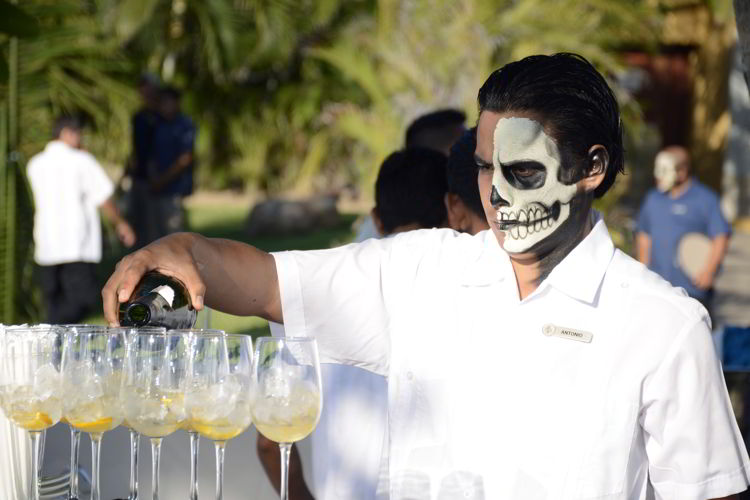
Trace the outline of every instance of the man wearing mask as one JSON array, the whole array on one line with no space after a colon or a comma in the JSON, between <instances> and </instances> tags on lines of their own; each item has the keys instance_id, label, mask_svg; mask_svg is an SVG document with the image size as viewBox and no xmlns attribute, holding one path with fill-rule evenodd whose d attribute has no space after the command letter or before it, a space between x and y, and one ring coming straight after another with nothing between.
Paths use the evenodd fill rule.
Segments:
<instances>
[{"instance_id":1,"label":"man wearing mask","mask_svg":"<svg viewBox=\"0 0 750 500\"><path fill-rule=\"evenodd\" d=\"M719 200L715 193L690 175L690 158L686 149L680 146L670 146L659 152L655 159L654 175L657 186L647 194L637 219L636 247L638 260L675 286L683 287L690 296L702 302L706 308L710 306L715 278L727 250L731 229L721 212ZM705 246L709 250L697 267L699 271L691 279L678 254L681 245L690 244L683 240L691 234L704 236Z\"/></svg>"}]
</instances>

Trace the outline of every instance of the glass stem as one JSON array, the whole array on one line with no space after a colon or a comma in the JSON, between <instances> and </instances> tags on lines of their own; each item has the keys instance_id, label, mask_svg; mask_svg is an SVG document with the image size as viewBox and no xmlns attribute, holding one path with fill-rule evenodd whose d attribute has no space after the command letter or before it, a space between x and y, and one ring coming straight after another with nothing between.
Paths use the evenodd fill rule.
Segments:
<instances>
[{"instance_id":1,"label":"glass stem","mask_svg":"<svg viewBox=\"0 0 750 500\"><path fill-rule=\"evenodd\" d=\"M31 479L29 487L30 500L39 500L39 471L38 467L40 447L40 431L29 431L29 435L31 440L32 454L31 475Z\"/></svg>"},{"instance_id":2,"label":"glass stem","mask_svg":"<svg viewBox=\"0 0 750 500\"><path fill-rule=\"evenodd\" d=\"M99 475L99 462L102 434L100 433L90 433L92 452L92 471L91 494L91 500L100 500Z\"/></svg>"},{"instance_id":3,"label":"glass stem","mask_svg":"<svg viewBox=\"0 0 750 500\"><path fill-rule=\"evenodd\" d=\"M72 426L70 426L70 472L69 495L69 500L78 500L78 461L80 442L80 431Z\"/></svg>"},{"instance_id":4,"label":"glass stem","mask_svg":"<svg viewBox=\"0 0 750 500\"><path fill-rule=\"evenodd\" d=\"M190 441L191 462L190 467L190 500L198 500L198 469L199 447L199 435L197 432L189 431Z\"/></svg>"},{"instance_id":5,"label":"glass stem","mask_svg":"<svg viewBox=\"0 0 750 500\"><path fill-rule=\"evenodd\" d=\"M280 500L288 500L289 496L288 483L288 474L290 454L292 443L279 443L281 465Z\"/></svg>"},{"instance_id":6,"label":"glass stem","mask_svg":"<svg viewBox=\"0 0 750 500\"><path fill-rule=\"evenodd\" d=\"M160 459L160 451L162 440L162 438L151 438L152 456L152 500L159 500L159 481Z\"/></svg>"},{"instance_id":7,"label":"glass stem","mask_svg":"<svg viewBox=\"0 0 750 500\"><path fill-rule=\"evenodd\" d=\"M42 472L43 470L43 463L45 450L46 434L46 429L41 431L39 447L40 449L39 453L38 466L39 481L43 476Z\"/></svg>"},{"instance_id":8,"label":"glass stem","mask_svg":"<svg viewBox=\"0 0 750 500\"><path fill-rule=\"evenodd\" d=\"M224 465L225 441L215 441L216 463L216 500L223 500L223 485Z\"/></svg>"},{"instance_id":9,"label":"glass stem","mask_svg":"<svg viewBox=\"0 0 750 500\"><path fill-rule=\"evenodd\" d=\"M139 443L140 437L139 433L131 428L130 431L130 470L129 493L129 500L137 500L138 496L138 465Z\"/></svg>"}]
</instances>

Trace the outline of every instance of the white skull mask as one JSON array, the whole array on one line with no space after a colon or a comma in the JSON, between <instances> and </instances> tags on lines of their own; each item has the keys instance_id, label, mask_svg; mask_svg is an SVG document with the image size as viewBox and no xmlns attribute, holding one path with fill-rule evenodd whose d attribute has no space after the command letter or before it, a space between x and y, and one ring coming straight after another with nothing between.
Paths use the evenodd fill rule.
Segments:
<instances>
[{"instance_id":1,"label":"white skull mask","mask_svg":"<svg viewBox=\"0 0 750 500\"><path fill-rule=\"evenodd\" d=\"M524 252L553 233L570 215L570 202L577 192L576 184L564 184L559 179L561 156L555 140L548 136L539 122L528 118L512 117L499 119L494 132L493 161L494 169L492 183L493 192L492 201L497 210L498 227L505 232L504 249L511 253Z\"/></svg>"},{"instance_id":2,"label":"white skull mask","mask_svg":"<svg viewBox=\"0 0 750 500\"><path fill-rule=\"evenodd\" d=\"M656 155L655 161L654 174L656 182L657 189L663 192L668 192L674 187L677 181L677 172L678 158L668 151L662 151Z\"/></svg>"}]
</instances>

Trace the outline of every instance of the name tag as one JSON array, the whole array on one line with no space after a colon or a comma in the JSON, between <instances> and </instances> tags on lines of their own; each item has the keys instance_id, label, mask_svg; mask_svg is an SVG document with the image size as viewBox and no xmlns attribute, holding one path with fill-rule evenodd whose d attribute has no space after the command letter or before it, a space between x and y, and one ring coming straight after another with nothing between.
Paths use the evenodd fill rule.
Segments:
<instances>
[{"instance_id":1,"label":"name tag","mask_svg":"<svg viewBox=\"0 0 750 500\"><path fill-rule=\"evenodd\" d=\"M545 336L552 337L557 337L586 343L590 343L593 337L592 333L569 328L548 324L542 328L542 332Z\"/></svg>"}]
</instances>

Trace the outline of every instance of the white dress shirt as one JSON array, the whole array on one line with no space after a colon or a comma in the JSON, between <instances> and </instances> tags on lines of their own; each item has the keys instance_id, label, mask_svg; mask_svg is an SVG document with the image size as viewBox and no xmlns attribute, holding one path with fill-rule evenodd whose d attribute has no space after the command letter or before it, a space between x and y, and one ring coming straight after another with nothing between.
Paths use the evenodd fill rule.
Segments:
<instances>
[{"instance_id":1,"label":"white dress shirt","mask_svg":"<svg viewBox=\"0 0 750 500\"><path fill-rule=\"evenodd\" d=\"M27 172L33 193L35 207L34 224L35 260L39 265L54 265L73 262L100 262L102 249L101 230L98 207L113 194L114 186L98 162L90 153L73 148L61 141L52 141L28 162Z\"/></svg>"},{"instance_id":2,"label":"white dress shirt","mask_svg":"<svg viewBox=\"0 0 750 500\"><path fill-rule=\"evenodd\" d=\"M490 230L472 237L444 229L423 230L328 250L275 253L286 334L316 336L322 361L354 365L388 377L388 481L390 499L508 499L519 500L620 499L705 500L744 491L750 476L748 456L736 425L710 335L709 320L704 307L614 247L604 222L599 220L590 233L527 298L521 301L510 261Z\"/></svg>"}]
</instances>

